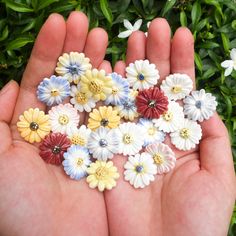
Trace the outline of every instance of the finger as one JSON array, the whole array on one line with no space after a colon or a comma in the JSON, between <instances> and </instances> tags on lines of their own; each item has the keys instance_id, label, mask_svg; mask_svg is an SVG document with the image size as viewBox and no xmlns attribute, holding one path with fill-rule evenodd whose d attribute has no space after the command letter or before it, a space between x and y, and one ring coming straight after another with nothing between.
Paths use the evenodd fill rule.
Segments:
<instances>
[{"instance_id":1,"label":"finger","mask_svg":"<svg viewBox=\"0 0 236 236\"><path fill-rule=\"evenodd\" d=\"M170 54L171 36L171 32L170 27L168 23L165 19L161 18L157 18L151 22L148 32L147 41L147 47L146 51L147 59L149 59L151 63L154 63L157 67L159 71L161 80L165 78L170 72Z\"/></svg>"},{"instance_id":2,"label":"finger","mask_svg":"<svg viewBox=\"0 0 236 236\"><path fill-rule=\"evenodd\" d=\"M188 75L192 78L194 86L195 86L195 77L194 56L194 41L193 36L190 30L186 28L182 27L175 32L172 42L171 49L171 73L183 73Z\"/></svg>"},{"instance_id":3,"label":"finger","mask_svg":"<svg viewBox=\"0 0 236 236\"><path fill-rule=\"evenodd\" d=\"M132 33L128 40L127 51L126 61L126 65L128 65L136 60L144 60L145 58L145 57L146 37L144 33L140 31L136 31Z\"/></svg>"},{"instance_id":4,"label":"finger","mask_svg":"<svg viewBox=\"0 0 236 236\"><path fill-rule=\"evenodd\" d=\"M119 74L123 77L125 77L125 73L126 65L124 61L117 61L114 67L114 72L115 72Z\"/></svg>"},{"instance_id":5,"label":"finger","mask_svg":"<svg viewBox=\"0 0 236 236\"><path fill-rule=\"evenodd\" d=\"M14 113L12 123L15 124L18 119L19 115L26 110L32 107L33 108L37 107L45 111L45 105L38 101L36 95L37 87L41 80L46 77L50 77L54 72L58 58L62 52L65 36L66 29L65 24L63 17L57 14L52 14L47 20L41 29L37 38L33 49L21 83L19 95Z\"/></svg>"},{"instance_id":6,"label":"finger","mask_svg":"<svg viewBox=\"0 0 236 236\"><path fill-rule=\"evenodd\" d=\"M84 13L75 11L70 14L66 23L66 37L63 51L65 52L69 52L73 51L82 52L84 48L88 32L88 20L87 16Z\"/></svg>"},{"instance_id":7,"label":"finger","mask_svg":"<svg viewBox=\"0 0 236 236\"><path fill-rule=\"evenodd\" d=\"M105 70L107 74L112 73L112 69L111 64L109 61L105 60L99 65L98 69L101 70Z\"/></svg>"},{"instance_id":8,"label":"finger","mask_svg":"<svg viewBox=\"0 0 236 236\"><path fill-rule=\"evenodd\" d=\"M90 31L87 38L85 47L84 52L86 56L86 57L90 58L91 63L96 69L101 64L105 56L106 50L108 43L108 36L106 32L106 31L101 28L95 28Z\"/></svg>"}]
</instances>

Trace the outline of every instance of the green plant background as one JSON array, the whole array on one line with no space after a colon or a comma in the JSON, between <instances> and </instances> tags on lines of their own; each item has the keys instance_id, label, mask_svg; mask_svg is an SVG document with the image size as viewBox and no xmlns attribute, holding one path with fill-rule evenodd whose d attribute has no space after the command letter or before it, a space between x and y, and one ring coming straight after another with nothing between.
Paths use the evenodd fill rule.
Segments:
<instances>
[{"instance_id":1,"label":"green plant background","mask_svg":"<svg viewBox=\"0 0 236 236\"><path fill-rule=\"evenodd\" d=\"M164 17L169 21L173 32L180 26L187 26L193 33L195 40L195 58L197 81L197 88L204 88L216 96L219 104L217 109L222 119L225 123L228 129L230 135L235 166L236 164L236 71L226 78L223 70L220 65L221 62L229 58L230 49L236 48L236 0L199 0L195 1L189 0L170 0L166 1L144 0L119 0L115 1L101 0L74 0L69 1L57 0L0 0L0 88L6 84L9 80L13 79L19 82L30 54L35 39L43 23L51 12L57 12L66 17L73 10L79 10L84 12L88 15L90 22L90 28L101 26L109 33L109 44L106 57L114 64L118 59L125 59L126 44L127 40L117 38L118 33L124 30L123 19L128 19L133 23L139 18L143 19L142 30L147 31L146 23L157 17ZM235 209L228 235L236 235L236 207Z\"/></svg>"}]
</instances>

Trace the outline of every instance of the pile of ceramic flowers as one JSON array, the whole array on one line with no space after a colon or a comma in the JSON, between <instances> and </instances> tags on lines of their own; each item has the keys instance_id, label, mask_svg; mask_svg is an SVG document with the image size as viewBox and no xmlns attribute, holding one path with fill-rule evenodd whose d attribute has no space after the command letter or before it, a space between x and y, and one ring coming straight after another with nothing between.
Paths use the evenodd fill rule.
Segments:
<instances>
[{"instance_id":1,"label":"pile of ceramic flowers","mask_svg":"<svg viewBox=\"0 0 236 236\"><path fill-rule=\"evenodd\" d=\"M116 180L120 177L117 169L111 160L114 156L127 159L124 168L124 179L136 188L143 188L155 180L155 175L165 174L174 168L176 161L175 153L169 146L163 143L168 133L172 144L178 149L186 151L196 147L202 136L200 122L211 117L215 111L217 103L212 95L204 90L192 91L193 83L189 75L176 73L168 75L162 82L158 84L160 76L157 68L147 60L138 60L126 67L126 79L116 73L106 74L104 70L93 69L90 61L83 53L69 52L59 57L55 73L49 78L44 78L38 87L37 96L40 101L48 106L48 114L36 108L30 108L21 115L17 124L18 129L22 137L30 143L39 142L39 154L46 162L51 164L62 165L67 175L72 179L79 180L85 176L90 188L98 188L100 192L106 189L110 190L116 186Z\"/></svg>"}]
</instances>

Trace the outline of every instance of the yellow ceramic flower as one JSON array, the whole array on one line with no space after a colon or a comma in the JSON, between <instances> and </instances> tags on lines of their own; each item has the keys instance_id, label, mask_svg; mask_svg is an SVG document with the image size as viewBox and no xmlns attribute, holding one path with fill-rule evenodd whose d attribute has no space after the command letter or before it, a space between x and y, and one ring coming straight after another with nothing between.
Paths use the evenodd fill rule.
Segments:
<instances>
[{"instance_id":1,"label":"yellow ceramic flower","mask_svg":"<svg viewBox=\"0 0 236 236\"><path fill-rule=\"evenodd\" d=\"M32 109L34 108L30 108L30 109L26 111L19 117L19 121L17 123L18 130L23 138L30 143L39 142L48 134L50 133L51 128L49 122L49 116L47 115L42 111L41 112L38 108Z\"/></svg>"},{"instance_id":2,"label":"yellow ceramic flower","mask_svg":"<svg viewBox=\"0 0 236 236\"><path fill-rule=\"evenodd\" d=\"M86 179L89 184L90 189L91 188L95 188L98 187L98 190L102 192L103 191L106 189L110 190L117 185L115 180L119 178L119 174L116 167L114 166L112 161L104 162L106 161L98 161L98 159L95 163L91 163L91 164L87 169L88 176L87 179Z\"/></svg>"},{"instance_id":3,"label":"yellow ceramic flower","mask_svg":"<svg viewBox=\"0 0 236 236\"><path fill-rule=\"evenodd\" d=\"M91 130L95 130L101 126L109 128L117 128L120 123L120 116L118 116L118 112L115 110L110 106L101 106L103 107L99 107L99 109L93 109L93 110L90 114L89 112L88 126Z\"/></svg>"},{"instance_id":4,"label":"yellow ceramic flower","mask_svg":"<svg viewBox=\"0 0 236 236\"><path fill-rule=\"evenodd\" d=\"M92 97L97 100L105 100L107 96L108 95L112 93L112 87L113 85L112 80L110 76L106 76L106 74L104 70L100 70L94 69L92 70L87 70L85 74L81 76L81 92L85 93L88 97Z\"/></svg>"}]
</instances>

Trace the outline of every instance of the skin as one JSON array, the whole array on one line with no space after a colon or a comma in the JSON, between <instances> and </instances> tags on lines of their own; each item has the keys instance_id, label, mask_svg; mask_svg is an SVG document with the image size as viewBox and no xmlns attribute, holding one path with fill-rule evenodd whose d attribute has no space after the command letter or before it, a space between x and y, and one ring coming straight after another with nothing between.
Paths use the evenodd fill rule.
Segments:
<instances>
[{"instance_id":1,"label":"skin","mask_svg":"<svg viewBox=\"0 0 236 236\"><path fill-rule=\"evenodd\" d=\"M161 176L157 176L155 182L142 190L136 190L120 177L116 188L103 194L89 188L84 179L79 182L71 180L64 173L61 167L45 164L38 154L37 145L31 145L25 142L20 138L16 128L16 123L20 114L31 107L38 107L46 112L46 107L36 99L36 92L37 86L42 79L53 74L58 57L64 52L75 51L84 52L90 59L94 67L111 72L110 62L104 61L105 52L107 45L107 35L101 28L94 29L88 33L88 19L83 13L72 12L66 22L59 14L52 14L45 23L39 34L23 77L20 88L13 80L6 85L0 93L0 127L1 133L0 144L0 231L4 236L13 235L120 235L212 235L216 236L226 235L232 211L236 193L236 182L227 130L216 113L210 120L202 122L203 136L201 143L197 149L184 153L174 149L178 159L176 168L168 174ZM138 59L148 59L157 65L162 79L169 73L179 72L188 73L194 81L193 39L191 33L185 28L177 29L171 41L169 24L163 19L155 19L150 26L147 39L142 32L133 32L128 41L127 62L118 61L113 70L124 75L126 64ZM126 158L117 155L113 160L122 177L123 168ZM82 113L81 124L86 118Z\"/></svg>"}]
</instances>

